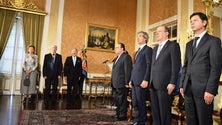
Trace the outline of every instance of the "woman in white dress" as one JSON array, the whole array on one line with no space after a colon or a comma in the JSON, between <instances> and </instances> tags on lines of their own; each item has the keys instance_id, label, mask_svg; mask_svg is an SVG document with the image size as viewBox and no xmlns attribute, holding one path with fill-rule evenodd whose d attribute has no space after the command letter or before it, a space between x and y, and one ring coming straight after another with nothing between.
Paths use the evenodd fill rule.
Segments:
<instances>
[{"instance_id":1,"label":"woman in white dress","mask_svg":"<svg viewBox=\"0 0 222 125\"><path fill-rule=\"evenodd\" d=\"M23 69L22 75L22 79L20 91L22 95L25 95L23 99L21 100L24 101L29 98L32 96L30 95L36 94L37 90L36 92L36 85L37 75L38 57L35 53L35 46L31 45L30 46L29 44L27 53L24 58L22 67ZM29 76L30 80L30 84L29 86L25 86L24 84L24 80L26 76Z\"/></svg>"}]
</instances>

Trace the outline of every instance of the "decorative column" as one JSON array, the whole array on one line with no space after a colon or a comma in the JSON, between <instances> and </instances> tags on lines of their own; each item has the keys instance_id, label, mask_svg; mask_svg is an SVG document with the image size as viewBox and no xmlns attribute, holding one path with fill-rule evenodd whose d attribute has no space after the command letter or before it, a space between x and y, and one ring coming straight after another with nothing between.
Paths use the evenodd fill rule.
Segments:
<instances>
[{"instance_id":1,"label":"decorative column","mask_svg":"<svg viewBox=\"0 0 222 125\"><path fill-rule=\"evenodd\" d=\"M212 19L212 18L214 14L214 8L220 6L218 5L222 5L222 0L203 0L201 1L205 4L206 8L206 14L208 18L208 23L207 30L209 34L213 34Z\"/></svg>"}]
</instances>

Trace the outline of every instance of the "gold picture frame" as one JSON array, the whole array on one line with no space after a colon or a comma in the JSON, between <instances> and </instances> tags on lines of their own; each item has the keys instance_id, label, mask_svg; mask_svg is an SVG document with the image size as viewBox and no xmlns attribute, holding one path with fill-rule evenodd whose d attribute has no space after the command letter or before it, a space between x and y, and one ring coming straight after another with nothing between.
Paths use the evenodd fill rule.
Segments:
<instances>
[{"instance_id":1,"label":"gold picture frame","mask_svg":"<svg viewBox=\"0 0 222 125\"><path fill-rule=\"evenodd\" d=\"M117 41L118 35L117 37L118 31L118 29L116 27L106 26L94 24L87 24L87 28L86 30L87 32L85 38L86 36L86 49L98 51L114 52L115 46L115 45Z\"/></svg>"}]
</instances>

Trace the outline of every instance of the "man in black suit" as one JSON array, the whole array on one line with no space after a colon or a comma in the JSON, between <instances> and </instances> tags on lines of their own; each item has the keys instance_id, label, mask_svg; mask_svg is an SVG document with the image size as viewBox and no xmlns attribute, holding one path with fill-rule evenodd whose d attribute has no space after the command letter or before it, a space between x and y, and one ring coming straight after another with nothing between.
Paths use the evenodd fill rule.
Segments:
<instances>
[{"instance_id":1,"label":"man in black suit","mask_svg":"<svg viewBox=\"0 0 222 125\"><path fill-rule=\"evenodd\" d=\"M159 26L156 31L156 38L159 44L158 46L154 48L152 58L151 75L150 86L151 106L153 122L154 125L171 125L171 109L173 98L173 97L172 93L176 86L177 82L181 64L181 56L179 44L175 42L169 41L169 30L167 27L163 26Z\"/></svg>"},{"instance_id":2,"label":"man in black suit","mask_svg":"<svg viewBox=\"0 0 222 125\"><path fill-rule=\"evenodd\" d=\"M82 62L81 58L77 56L78 50L76 48L71 51L71 56L68 56L66 59L64 66L64 79L67 83L67 100L68 102L72 102L74 99L75 98L77 97L79 89L79 81L81 77L82 73Z\"/></svg>"},{"instance_id":3,"label":"man in black suit","mask_svg":"<svg viewBox=\"0 0 222 125\"><path fill-rule=\"evenodd\" d=\"M128 85L130 78L132 67L132 60L129 54L125 53L125 45L122 43L118 43L115 48L115 52L118 56L115 58L112 69L111 82L112 87L115 94L115 103L117 107L116 110L116 117L118 121L125 120L127 119L127 98L128 90L125 85Z\"/></svg>"},{"instance_id":4,"label":"man in black suit","mask_svg":"<svg viewBox=\"0 0 222 125\"><path fill-rule=\"evenodd\" d=\"M139 46L139 48L135 55L134 60L134 64L133 69L131 75L131 79L129 85L131 88L132 86L132 102L135 113L134 124L137 125L145 125L145 123L147 119L147 112L146 103L148 88L147 88L149 80L150 80L151 60L152 60L152 48L151 48L146 45L148 41L148 37L149 38L147 33L143 31L139 31L137 35L137 42Z\"/></svg>"},{"instance_id":5,"label":"man in black suit","mask_svg":"<svg viewBox=\"0 0 222 125\"><path fill-rule=\"evenodd\" d=\"M45 55L44 59L43 68L43 76L45 80L45 103L49 103L48 102L50 99L50 92L51 94L52 92L51 101L54 103L57 101L57 93L58 81L61 77L62 73L62 56L60 54L56 53L57 49L57 46L55 45L53 45L51 49L51 53ZM51 85L52 87L52 91L51 93Z\"/></svg>"},{"instance_id":6,"label":"man in black suit","mask_svg":"<svg viewBox=\"0 0 222 125\"><path fill-rule=\"evenodd\" d=\"M195 34L195 38L188 42L186 46L185 58L184 63L182 74L180 89L180 93L185 99L186 123L189 125L212 125L213 123L212 117L213 113L213 101L218 92L219 80L221 72L222 62L222 55L221 40L218 38L208 34L206 31L206 27L208 22L207 16L204 13L198 12L191 14L190 19L191 28Z\"/></svg>"}]
</instances>

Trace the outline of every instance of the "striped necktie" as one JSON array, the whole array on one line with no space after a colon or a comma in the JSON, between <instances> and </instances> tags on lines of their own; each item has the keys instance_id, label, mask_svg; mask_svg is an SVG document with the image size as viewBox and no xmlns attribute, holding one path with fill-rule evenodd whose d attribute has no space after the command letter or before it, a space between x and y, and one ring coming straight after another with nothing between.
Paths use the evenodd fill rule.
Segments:
<instances>
[{"instance_id":1,"label":"striped necktie","mask_svg":"<svg viewBox=\"0 0 222 125\"><path fill-rule=\"evenodd\" d=\"M194 54L197 48L197 41L199 38L200 37L195 37L193 40L192 53Z\"/></svg>"},{"instance_id":2,"label":"striped necktie","mask_svg":"<svg viewBox=\"0 0 222 125\"><path fill-rule=\"evenodd\" d=\"M135 61L140 51L140 48L138 48L138 49L135 56Z\"/></svg>"}]
</instances>

